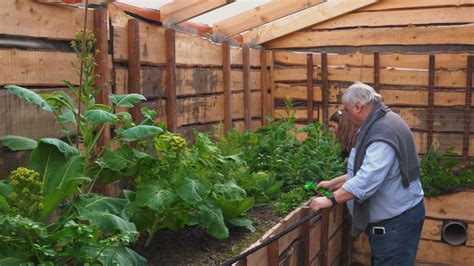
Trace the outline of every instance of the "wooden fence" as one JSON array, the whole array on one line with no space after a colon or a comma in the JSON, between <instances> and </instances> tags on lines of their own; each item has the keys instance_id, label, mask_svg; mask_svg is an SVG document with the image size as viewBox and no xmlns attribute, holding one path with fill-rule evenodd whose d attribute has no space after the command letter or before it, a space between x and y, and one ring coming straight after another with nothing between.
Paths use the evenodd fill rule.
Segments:
<instances>
[{"instance_id":1,"label":"wooden fence","mask_svg":"<svg viewBox=\"0 0 474 266\"><path fill-rule=\"evenodd\" d=\"M472 94L472 65L474 53L439 53L435 54L419 53L384 53L378 52L363 54L358 52L346 54L310 53L303 53L284 51L274 51L275 69L274 75L275 87L274 96L277 102L276 114L282 115L284 111L278 103L288 98L295 100L298 107L297 118L301 123L311 120L310 115L324 122L329 116L342 107L340 98L346 87L355 81L359 81L372 85L383 97L385 103L400 115L408 124L413 132L419 153L423 154L432 143L436 142L442 150L453 148L460 155L474 157L474 124L469 122L474 118L471 108L473 103ZM311 93L313 101L307 99Z\"/></svg>"},{"instance_id":2,"label":"wooden fence","mask_svg":"<svg viewBox=\"0 0 474 266\"><path fill-rule=\"evenodd\" d=\"M104 93L122 94L135 92L142 93L148 100L142 104L158 112L159 120L165 122L170 130L190 137L192 127L205 132L215 126L224 130L232 128L254 130L262 124L262 114L270 114L266 107L271 101L268 92L271 82L271 53L246 47L235 47L226 42L219 44L197 36L134 19L113 6L108 6L106 23L99 24L99 9L88 9L87 28L96 34L96 38L104 44L103 50L107 50L105 61L99 62L97 68L103 80L108 82ZM0 54L3 61L0 67L0 113L3 121L0 127L0 136L13 134L36 139L46 137L62 137L63 135L52 114L44 112L4 90L3 85L12 84L26 87L38 93L67 90L63 80L68 80L77 85L79 80L70 63L76 60L75 55L69 45L75 33L83 27L85 9L42 4L31 0L5 0L0 3ZM0 177L4 178L12 169L25 162L28 152L11 152L0 147ZM131 112L138 118L138 108Z\"/></svg>"},{"instance_id":3,"label":"wooden fence","mask_svg":"<svg viewBox=\"0 0 474 266\"><path fill-rule=\"evenodd\" d=\"M334 208L325 210L319 215L265 247L259 249L236 264L240 266L253 265L346 265L349 261L347 250L349 242L348 238L349 232L348 227L344 227L344 206L338 206ZM294 210L268 231L256 242L247 249L251 249L269 238L283 231L297 223L311 213L309 207L305 205Z\"/></svg>"}]
</instances>

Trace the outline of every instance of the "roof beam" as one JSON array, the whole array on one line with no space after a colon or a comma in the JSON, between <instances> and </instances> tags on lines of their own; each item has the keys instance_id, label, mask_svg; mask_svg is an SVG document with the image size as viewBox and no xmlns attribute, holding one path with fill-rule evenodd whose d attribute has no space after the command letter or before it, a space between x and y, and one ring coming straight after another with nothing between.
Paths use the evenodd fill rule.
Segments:
<instances>
[{"instance_id":1,"label":"roof beam","mask_svg":"<svg viewBox=\"0 0 474 266\"><path fill-rule=\"evenodd\" d=\"M161 7L160 11L162 22L167 23L173 23L177 24L184 21L188 20L192 18L211 11L222 6L229 4L236 0L208 0L204 1L200 0L174 0L174 1Z\"/></svg>"},{"instance_id":2,"label":"roof beam","mask_svg":"<svg viewBox=\"0 0 474 266\"><path fill-rule=\"evenodd\" d=\"M261 44L296 31L350 12L372 4L377 2L379 0L360 0L356 1L350 0L329 0L329 1L319 4L276 21L258 27L248 32L243 35L244 42L254 42L258 44Z\"/></svg>"},{"instance_id":3,"label":"roof beam","mask_svg":"<svg viewBox=\"0 0 474 266\"><path fill-rule=\"evenodd\" d=\"M264 24L289 15L307 8L324 2L326 0L272 0L271 2L241 13L213 24L213 33L222 35L231 36L259 26Z\"/></svg>"}]
</instances>

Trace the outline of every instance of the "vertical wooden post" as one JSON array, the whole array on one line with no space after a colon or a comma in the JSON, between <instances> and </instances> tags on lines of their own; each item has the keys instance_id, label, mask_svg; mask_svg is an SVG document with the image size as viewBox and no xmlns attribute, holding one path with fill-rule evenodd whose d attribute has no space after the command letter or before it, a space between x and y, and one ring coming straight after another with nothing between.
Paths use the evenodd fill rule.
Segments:
<instances>
[{"instance_id":1,"label":"vertical wooden post","mask_svg":"<svg viewBox=\"0 0 474 266\"><path fill-rule=\"evenodd\" d=\"M350 265L351 259L351 252L350 254L352 243L351 228L352 222L350 214L346 205L345 204L337 207L339 208L343 208L343 218L342 231L341 258L340 262L341 261L340 265Z\"/></svg>"},{"instance_id":2,"label":"vertical wooden post","mask_svg":"<svg viewBox=\"0 0 474 266\"><path fill-rule=\"evenodd\" d=\"M167 94L166 103L166 118L168 131L175 132L177 131L176 100L176 69L175 46L175 30L171 29L167 29L165 32L165 42L166 64L166 96Z\"/></svg>"},{"instance_id":3,"label":"vertical wooden post","mask_svg":"<svg viewBox=\"0 0 474 266\"><path fill-rule=\"evenodd\" d=\"M269 98L270 103L269 107L269 111L268 115L269 115L274 118L275 116L275 97L274 99L275 91L274 72L274 64L275 66L274 59L274 51L270 51L270 73L269 71L270 79L270 100Z\"/></svg>"},{"instance_id":4,"label":"vertical wooden post","mask_svg":"<svg viewBox=\"0 0 474 266\"><path fill-rule=\"evenodd\" d=\"M330 216L331 208L327 208L321 210L322 215L321 228L320 250L320 266L327 266L329 265L328 258L328 253L329 231L329 220Z\"/></svg>"},{"instance_id":5,"label":"vertical wooden post","mask_svg":"<svg viewBox=\"0 0 474 266\"><path fill-rule=\"evenodd\" d=\"M247 45L243 45L243 73L244 107L244 129L248 131L250 130L251 126L251 106L250 99L251 101L250 78L250 59L249 48Z\"/></svg>"},{"instance_id":6,"label":"vertical wooden post","mask_svg":"<svg viewBox=\"0 0 474 266\"><path fill-rule=\"evenodd\" d=\"M377 93L380 93L380 57L379 52L375 51L373 55L374 59L374 88Z\"/></svg>"},{"instance_id":7,"label":"vertical wooden post","mask_svg":"<svg viewBox=\"0 0 474 266\"><path fill-rule=\"evenodd\" d=\"M109 105L108 95L110 92L110 87L108 83L108 37L107 10L104 8L98 8L94 10L94 33L96 40L96 51L98 50L96 57L96 62L95 73L97 76L94 86L96 88L101 88L100 92L96 97L96 102L105 105ZM105 125L102 133L97 142L95 153L99 155L102 151L103 147L109 145L109 143L111 138L109 125ZM117 185L96 185L95 188L102 194L108 196L113 196L118 197L121 190Z\"/></svg>"},{"instance_id":8,"label":"vertical wooden post","mask_svg":"<svg viewBox=\"0 0 474 266\"><path fill-rule=\"evenodd\" d=\"M307 120L308 124L313 123L314 119L314 114L313 116L314 111L313 100L314 100L313 81L313 54L307 54Z\"/></svg>"},{"instance_id":9,"label":"vertical wooden post","mask_svg":"<svg viewBox=\"0 0 474 266\"><path fill-rule=\"evenodd\" d=\"M302 225L301 229L301 233L303 240L303 266L309 266L311 261L310 254L310 230L311 232L310 224L311 226L310 221L312 220L308 221ZM307 206L306 206L302 208L302 218L306 217L311 213L311 209Z\"/></svg>"},{"instance_id":10,"label":"vertical wooden post","mask_svg":"<svg viewBox=\"0 0 474 266\"><path fill-rule=\"evenodd\" d=\"M427 118L427 149L432 145L433 141L434 118L434 97L435 75L435 55L430 55L429 58L429 72L428 91L428 95Z\"/></svg>"},{"instance_id":11,"label":"vertical wooden post","mask_svg":"<svg viewBox=\"0 0 474 266\"><path fill-rule=\"evenodd\" d=\"M323 119L323 123L327 125L329 121L328 114L329 97L328 88L328 60L327 53L322 53L321 56L321 64L322 78L321 82L322 98L322 107Z\"/></svg>"},{"instance_id":12,"label":"vertical wooden post","mask_svg":"<svg viewBox=\"0 0 474 266\"><path fill-rule=\"evenodd\" d=\"M279 240L276 240L269 244L268 249L268 265L279 265Z\"/></svg>"},{"instance_id":13,"label":"vertical wooden post","mask_svg":"<svg viewBox=\"0 0 474 266\"><path fill-rule=\"evenodd\" d=\"M231 99L232 95L231 86L231 73L230 50L230 45L228 41L224 41L222 44L223 71L223 81L224 89L223 87L224 95L224 104L223 108L224 114L224 132L227 133L232 127L232 103Z\"/></svg>"},{"instance_id":14,"label":"vertical wooden post","mask_svg":"<svg viewBox=\"0 0 474 266\"><path fill-rule=\"evenodd\" d=\"M262 125L266 125L268 124L265 118L267 114L267 103L268 83L268 78L267 73L268 75L267 64L267 55L265 50L260 51L261 71L261 113Z\"/></svg>"},{"instance_id":15,"label":"vertical wooden post","mask_svg":"<svg viewBox=\"0 0 474 266\"><path fill-rule=\"evenodd\" d=\"M471 121L470 121L472 110L471 112L472 100L473 82L474 60L474 56L470 55L467 59L466 90L466 94L464 112L464 125L463 144L462 153L464 160L469 160L469 147L470 129Z\"/></svg>"},{"instance_id":16,"label":"vertical wooden post","mask_svg":"<svg viewBox=\"0 0 474 266\"><path fill-rule=\"evenodd\" d=\"M141 94L140 83L140 52L139 29L139 23L137 19L129 19L128 22L128 93L136 93ZM138 124L140 120L140 108L139 103L130 109L131 116L134 123Z\"/></svg>"},{"instance_id":17,"label":"vertical wooden post","mask_svg":"<svg viewBox=\"0 0 474 266\"><path fill-rule=\"evenodd\" d=\"M98 8L94 10L94 34L96 38L96 50L100 51L96 55L96 61L95 74L99 76L95 79L95 88L102 88L101 92L96 96L96 100L98 103L108 105L109 101L108 96L110 92L110 87L108 83L108 63L107 59L108 55L107 28L108 28L107 21L107 10L104 8ZM108 146L111 136L110 135L110 127L105 125L102 135L99 139L97 143L97 147Z\"/></svg>"}]
</instances>

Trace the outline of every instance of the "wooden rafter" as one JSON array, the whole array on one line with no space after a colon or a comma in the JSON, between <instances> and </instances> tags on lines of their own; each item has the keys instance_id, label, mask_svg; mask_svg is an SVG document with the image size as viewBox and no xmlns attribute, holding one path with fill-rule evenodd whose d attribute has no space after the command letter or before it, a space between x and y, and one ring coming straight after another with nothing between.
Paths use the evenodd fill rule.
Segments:
<instances>
[{"instance_id":1,"label":"wooden rafter","mask_svg":"<svg viewBox=\"0 0 474 266\"><path fill-rule=\"evenodd\" d=\"M350 0L331 0L309 8L274 22L269 23L256 28L248 32L243 35L244 42L256 42L258 45L288 34L310 26L336 17L350 12L372 4L377 2L377 0L360 0L356 1Z\"/></svg>"},{"instance_id":2,"label":"wooden rafter","mask_svg":"<svg viewBox=\"0 0 474 266\"><path fill-rule=\"evenodd\" d=\"M174 1L161 7L160 10L162 21L166 23L179 23L200 15L211 11L222 6L229 4L236 0L208 0L204 1L200 0L174 0Z\"/></svg>"},{"instance_id":3,"label":"wooden rafter","mask_svg":"<svg viewBox=\"0 0 474 266\"><path fill-rule=\"evenodd\" d=\"M213 33L222 35L231 36L259 26L264 24L289 15L320 3L324 2L326 0L294 0L290 1L286 0L272 0L271 2L239 14L213 24Z\"/></svg>"}]
</instances>

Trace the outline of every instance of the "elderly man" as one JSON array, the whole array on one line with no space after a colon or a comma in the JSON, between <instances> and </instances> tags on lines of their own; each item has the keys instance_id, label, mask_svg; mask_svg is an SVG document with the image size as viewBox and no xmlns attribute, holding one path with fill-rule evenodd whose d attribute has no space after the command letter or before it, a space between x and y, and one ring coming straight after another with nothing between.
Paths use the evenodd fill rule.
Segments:
<instances>
[{"instance_id":1,"label":"elderly man","mask_svg":"<svg viewBox=\"0 0 474 266\"><path fill-rule=\"evenodd\" d=\"M341 176L328 181L321 182L318 186L333 191L332 196L312 198L311 209L318 210L346 202L353 217L353 224L352 233L356 237L360 232L364 232L368 235L372 253L372 260L374 265L414 265L425 214L423 199L424 195L420 181L420 166L413 137L409 128L402 119L383 104L381 97L372 87L361 83L355 83L349 87L342 97L343 104L349 118L360 127L357 138L357 142L350 154L347 175Z\"/></svg>"}]
</instances>

